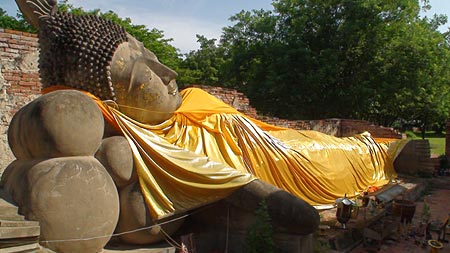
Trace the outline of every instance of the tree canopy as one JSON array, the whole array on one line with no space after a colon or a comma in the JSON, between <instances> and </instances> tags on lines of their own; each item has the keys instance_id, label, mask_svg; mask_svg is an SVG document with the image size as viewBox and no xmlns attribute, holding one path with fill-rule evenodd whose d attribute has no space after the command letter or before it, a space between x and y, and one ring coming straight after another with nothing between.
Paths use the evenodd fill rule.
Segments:
<instances>
[{"instance_id":1,"label":"tree canopy","mask_svg":"<svg viewBox=\"0 0 450 253\"><path fill-rule=\"evenodd\" d=\"M243 11L231 17L234 25L225 28L221 40L221 45L224 49L227 67L222 68L226 73L220 83L238 88L244 91L258 110L270 115L294 119L316 119L336 117L343 118L364 119L388 126L399 120L408 121L415 120L426 126L436 122L443 122L449 117L450 105L449 45L448 34L439 32L437 28L448 20L445 16L436 16L431 19L419 17L420 8L429 8L426 1L424 6L420 6L417 0L390 1L384 0L355 1L350 0L274 0L274 13L261 10Z\"/></svg>"}]
</instances>

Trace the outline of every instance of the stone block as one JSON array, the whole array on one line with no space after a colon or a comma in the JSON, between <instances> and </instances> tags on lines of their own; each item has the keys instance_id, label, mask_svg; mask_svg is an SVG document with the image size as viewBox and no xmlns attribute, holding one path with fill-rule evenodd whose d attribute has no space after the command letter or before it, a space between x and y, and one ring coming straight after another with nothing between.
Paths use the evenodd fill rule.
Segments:
<instances>
[{"instance_id":1,"label":"stone block","mask_svg":"<svg viewBox=\"0 0 450 253\"><path fill-rule=\"evenodd\" d=\"M95 156L105 167L113 179L117 187L122 188L138 178L137 177L134 168L134 163L132 151L130 147L126 138L122 136L112 136L114 137L104 138Z\"/></svg>"},{"instance_id":2,"label":"stone block","mask_svg":"<svg viewBox=\"0 0 450 253\"><path fill-rule=\"evenodd\" d=\"M81 92L73 90L61 90L49 93L38 98L20 109L14 116L11 122L8 132L8 140L12 151L17 158L22 159L93 155L100 145L103 134L104 123L102 114L95 102L86 95Z\"/></svg>"},{"instance_id":3,"label":"stone block","mask_svg":"<svg viewBox=\"0 0 450 253\"><path fill-rule=\"evenodd\" d=\"M30 244L22 245L3 248L1 250L2 253L25 253L29 252L38 253L44 253L44 251L41 251L40 247L38 243L32 243ZM45 252L47 252L46 250Z\"/></svg>"},{"instance_id":4,"label":"stone block","mask_svg":"<svg viewBox=\"0 0 450 253\"><path fill-rule=\"evenodd\" d=\"M0 227L0 239L2 239L23 238L30 237L39 236L40 232L40 227L38 226L27 226L23 227Z\"/></svg>"},{"instance_id":5,"label":"stone block","mask_svg":"<svg viewBox=\"0 0 450 253\"><path fill-rule=\"evenodd\" d=\"M177 231L183 223L185 219L181 219L159 226L160 225L152 226L156 223L151 217L148 211L148 208L140 189L138 181L121 190L120 195L120 218L116 230L116 234L148 227L148 229L144 229L130 233L125 233L120 236L120 239L126 243L143 245L158 242L165 238L164 234L160 232L161 228L165 231L164 232L170 235ZM158 220L158 223L162 223L172 219L176 219L178 216L172 216L170 217Z\"/></svg>"},{"instance_id":6,"label":"stone block","mask_svg":"<svg viewBox=\"0 0 450 253\"><path fill-rule=\"evenodd\" d=\"M28 171L27 178L29 185L29 211L26 215L29 219L39 221L41 228L40 242L44 246L60 253L73 252L95 253L100 252L109 240L116 226L119 215L119 200L117 190L111 178L98 160L93 157L87 156L83 157L68 157L51 159L38 163Z\"/></svg>"}]
</instances>

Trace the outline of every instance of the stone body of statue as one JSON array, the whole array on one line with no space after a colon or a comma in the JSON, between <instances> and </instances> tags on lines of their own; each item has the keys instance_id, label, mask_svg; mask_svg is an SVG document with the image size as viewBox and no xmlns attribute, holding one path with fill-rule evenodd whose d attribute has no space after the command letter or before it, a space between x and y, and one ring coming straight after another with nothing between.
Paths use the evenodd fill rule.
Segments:
<instances>
[{"instance_id":1,"label":"stone body of statue","mask_svg":"<svg viewBox=\"0 0 450 253\"><path fill-rule=\"evenodd\" d=\"M117 106L120 112L138 122L155 125L170 119L182 102L176 83L176 73L159 62L155 55L119 26L96 16L75 16L57 11L55 0L16 0L27 21L39 29L40 56L39 63L42 84L44 90L62 86L72 89L61 89L47 93L19 110L12 120L8 133L10 146L17 159L6 169L1 181L28 220L39 220L41 227L41 244L59 252L100 252L114 232L120 233L142 228L179 217L199 205L185 206L174 204L174 208L161 215L151 213L153 203L165 202L151 195L153 189L143 188L144 181L136 171L143 171L134 154L135 150L130 145L130 137L125 138L118 130L113 136L107 132L114 127L105 124L104 116L94 100L81 91L86 91L103 101L109 101ZM305 235L314 232L319 223L319 214L311 205L289 193L244 173L229 180L225 190L217 189L217 198L226 200L216 205L220 208L225 202L231 205L235 213L251 214L262 200L266 201L272 221L277 231ZM174 222L133 233L120 235L125 243L148 244L164 239L161 228L168 234L174 233L183 224L183 218ZM204 220L214 223L215 214L205 215ZM245 229L249 220L234 225ZM207 199L204 204L219 200ZM226 168L220 172L234 173Z\"/></svg>"}]
</instances>

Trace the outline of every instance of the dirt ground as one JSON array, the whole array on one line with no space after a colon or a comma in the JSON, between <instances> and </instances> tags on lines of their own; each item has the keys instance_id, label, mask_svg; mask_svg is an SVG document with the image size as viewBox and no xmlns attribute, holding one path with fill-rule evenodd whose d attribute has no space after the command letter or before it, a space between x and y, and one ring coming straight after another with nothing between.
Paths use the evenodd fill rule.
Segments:
<instances>
[{"instance_id":1,"label":"dirt ground","mask_svg":"<svg viewBox=\"0 0 450 253\"><path fill-rule=\"evenodd\" d=\"M413 220L410 225L404 226L399 229L397 234L391 236L384 240L380 250L361 245L350 252L355 253L367 253L371 252L388 253L406 252L411 253L418 253L433 252L431 247L422 243L427 241L426 240L420 231L425 231L422 220L430 214L428 219L434 226L445 221L450 216L450 176L449 176L430 179L424 197L416 201L416 209ZM450 243L448 242L443 242L443 247L434 252L446 253L450 253ZM450 241L450 227L447 227L445 239ZM432 239L438 239L438 234L435 232L431 232Z\"/></svg>"}]
</instances>

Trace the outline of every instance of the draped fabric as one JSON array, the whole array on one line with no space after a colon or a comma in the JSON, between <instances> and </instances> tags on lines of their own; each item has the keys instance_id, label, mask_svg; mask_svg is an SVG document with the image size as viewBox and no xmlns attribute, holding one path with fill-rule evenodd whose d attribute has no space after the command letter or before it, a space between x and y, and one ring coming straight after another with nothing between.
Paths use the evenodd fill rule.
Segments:
<instances>
[{"instance_id":1,"label":"draped fabric","mask_svg":"<svg viewBox=\"0 0 450 253\"><path fill-rule=\"evenodd\" d=\"M171 119L157 126L148 126L152 131L171 143L181 148L193 151L198 154L202 154L236 169L242 172L248 172L260 179L272 184L293 194L313 205L333 204L336 199L345 196L354 196L366 190L371 186L382 186L397 176L393 167L393 158L400 150L390 152L400 146L391 142L391 150L387 140L382 143L378 143L367 133L360 134L353 137L339 138L314 131L300 131L269 125L245 116L221 101L200 89L193 88L182 91L183 102L180 108Z\"/></svg>"},{"instance_id":2,"label":"draped fabric","mask_svg":"<svg viewBox=\"0 0 450 253\"><path fill-rule=\"evenodd\" d=\"M246 184L255 178L251 174L238 171L224 163L220 163L202 154L198 154L171 144L166 140L155 134L144 125L129 118L113 108L109 108L132 149L136 168L142 192L148 205L152 217L159 219L176 212L189 210L226 197L234 190Z\"/></svg>"},{"instance_id":3,"label":"draped fabric","mask_svg":"<svg viewBox=\"0 0 450 253\"><path fill-rule=\"evenodd\" d=\"M373 186L379 187L387 183L396 176L393 166L393 160L400 151L404 142L393 142L388 140L378 143L367 133L345 138L339 138L313 131L300 131L269 125L241 114L233 108L198 88L182 90L183 103L170 119L158 125L148 125L137 122L123 114L119 110L100 101L91 95L97 102L110 123L120 129L129 142L133 152L140 185L152 216L157 219L174 213L188 210L226 197L236 189L257 178L272 184L291 193L313 205L333 204L336 199L345 195L354 196Z\"/></svg>"}]
</instances>

